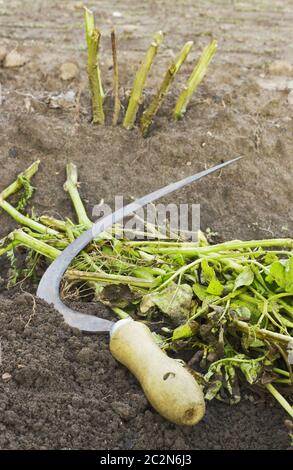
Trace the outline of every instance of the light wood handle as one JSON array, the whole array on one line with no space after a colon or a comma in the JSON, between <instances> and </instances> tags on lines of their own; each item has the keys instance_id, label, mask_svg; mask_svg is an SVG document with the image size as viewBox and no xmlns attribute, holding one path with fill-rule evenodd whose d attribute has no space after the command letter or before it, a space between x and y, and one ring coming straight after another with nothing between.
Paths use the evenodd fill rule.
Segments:
<instances>
[{"instance_id":1,"label":"light wood handle","mask_svg":"<svg viewBox=\"0 0 293 470\"><path fill-rule=\"evenodd\" d=\"M133 373L140 383L146 396L153 407L165 418L174 423L182 425L194 425L203 417L205 410L205 405L202 390L194 378L181 364L167 356L159 347L156 343L148 327L142 323L134 321L130 319L125 319L117 322L114 326L111 332L110 345L110 350L113 356Z\"/></svg>"}]
</instances>

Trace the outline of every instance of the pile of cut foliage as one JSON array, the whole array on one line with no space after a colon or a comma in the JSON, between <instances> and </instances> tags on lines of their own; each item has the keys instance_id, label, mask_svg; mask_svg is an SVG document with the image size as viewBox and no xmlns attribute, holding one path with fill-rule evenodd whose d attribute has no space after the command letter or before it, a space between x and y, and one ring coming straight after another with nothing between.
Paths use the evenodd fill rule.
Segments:
<instances>
[{"instance_id":1,"label":"pile of cut foliage","mask_svg":"<svg viewBox=\"0 0 293 470\"><path fill-rule=\"evenodd\" d=\"M191 357L188 365L204 388L207 401L215 398L237 404L241 396L240 390L243 383L264 388L271 393L292 418L293 350L293 240L289 238L242 241L236 240L212 245L200 231L197 242L188 242L161 235L158 227L146 226L139 239L126 236L122 226L115 226L95 239L74 261L65 274L61 293L64 299L87 297L107 304L121 319L129 315L151 324L156 339L162 349L174 355L186 349ZM67 164L67 179L64 187L70 196L77 215L77 224L68 218L61 220L45 215L37 216L33 210L30 215L25 215L25 207L34 192L29 179L37 172L39 162L35 162L8 187L0 193L0 207L14 218L20 226L1 241L0 255L7 255L11 263L10 284L39 275L40 269L57 257L61 251L92 224L86 213L78 191L76 166ZM16 264L18 252L24 249L26 254L25 266L21 269ZM17 205L10 204L6 199L19 191L20 195Z\"/></svg>"}]
</instances>

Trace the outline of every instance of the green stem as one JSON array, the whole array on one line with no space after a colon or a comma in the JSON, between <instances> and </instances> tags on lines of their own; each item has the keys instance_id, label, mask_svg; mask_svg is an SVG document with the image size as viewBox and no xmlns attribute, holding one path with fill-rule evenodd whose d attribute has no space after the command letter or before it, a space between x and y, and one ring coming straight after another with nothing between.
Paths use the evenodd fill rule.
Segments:
<instances>
[{"instance_id":1,"label":"green stem","mask_svg":"<svg viewBox=\"0 0 293 470\"><path fill-rule=\"evenodd\" d=\"M143 88L149 71L156 55L160 44L163 38L161 30L154 35L153 40L149 48L143 61L136 74L132 90L127 109L123 123L123 126L127 129L131 129L134 125L138 109L141 99Z\"/></svg>"},{"instance_id":2,"label":"green stem","mask_svg":"<svg viewBox=\"0 0 293 470\"><path fill-rule=\"evenodd\" d=\"M201 247L195 246L189 246L186 243L182 246L169 246L171 247L163 246L159 246L164 244L160 242L154 245L153 251L154 250L159 253L170 254L181 254L187 256L194 256L203 254L208 253L214 253L223 251L247 249L248 248L257 248L279 246L293 248L293 239L267 239L265 240L259 240L243 241L233 240L231 241L213 245ZM143 250L151 252L152 249L151 246L143 246Z\"/></svg>"},{"instance_id":3,"label":"green stem","mask_svg":"<svg viewBox=\"0 0 293 470\"><path fill-rule=\"evenodd\" d=\"M253 334L257 337L262 339L266 339L276 341L282 343L286 345L292 341L292 337L289 335L285 335L268 330L264 329L258 329L254 328L253 330ZM250 325L240 320L234 320L233 323L240 331L244 332L249 335L252 331Z\"/></svg>"},{"instance_id":4,"label":"green stem","mask_svg":"<svg viewBox=\"0 0 293 470\"><path fill-rule=\"evenodd\" d=\"M0 248L0 257L7 252L8 252L13 249L13 248L19 244L17 241L13 241L13 242L9 244L3 248ZM9 238L9 237L10 236L6 237Z\"/></svg>"},{"instance_id":5,"label":"green stem","mask_svg":"<svg viewBox=\"0 0 293 470\"><path fill-rule=\"evenodd\" d=\"M290 416L292 419L293 417L293 409L291 405L288 402L279 392L272 384L266 384L265 386L267 389L274 397L279 403L287 412Z\"/></svg>"},{"instance_id":6,"label":"green stem","mask_svg":"<svg viewBox=\"0 0 293 470\"><path fill-rule=\"evenodd\" d=\"M7 199L10 196L15 193L22 188L22 186L21 179L24 177L30 180L34 174L38 171L40 160L37 160L29 167L23 172L18 175L16 180L6 188L0 193L0 199L5 200L3 199Z\"/></svg>"},{"instance_id":7,"label":"green stem","mask_svg":"<svg viewBox=\"0 0 293 470\"><path fill-rule=\"evenodd\" d=\"M200 258L187 265L185 265L180 268L174 273L164 282L160 285L158 286L157 290L160 290L164 288L165 287L177 277L180 275L181 277L182 275L182 274L190 269L195 266L201 263L202 259Z\"/></svg>"},{"instance_id":8,"label":"green stem","mask_svg":"<svg viewBox=\"0 0 293 470\"><path fill-rule=\"evenodd\" d=\"M173 116L175 120L181 119L186 111L187 106L193 94L204 77L206 73L208 66L214 55L216 51L217 47L217 42L214 40L205 48L199 60L189 78L185 87L179 96L177 101L173 112Z\"/></svg>"},{"instance_id":9,"label":"green stem","mask_svg":"<svg viewBox=\"0 0 293 470\"><path fill-rule=\"evenodd\" d=\"M0 196L0 207L4 210L17 222L22 226L26 226L39 233L49 234L55 236L59 236L58 232L37 222L22 214L10 204L7 201L3 200Z\"/></svg>"},{"instance_id":10,"label":"green stem","mask_svg":"<svg viewBox=\"0 0 293 470\"><path fill-rule=\"evenodd\" d=\"M289 379L274 379L273 382L276 383L283 384L287 384L289 385L293 382Z\"/></svg>"},{"instance_id":11,"label":"green stem","mask_svg":"<svg viewBox=\"0 0 293 470\"><path fill-rule=\"evenodd\" d=\"M66 165L67 179L64 185L64 190L68 192L74 206L77 216L79 224L84 225L85 228L89 228L93 225L88 217L81 199L78 190L77 172L77 168L72 162Z\"/></svg>"},{"instance_id":12,"label":"green stem","mask_svg":"<svg viewBox=\"0 0 293 470\"><path fill-rule=\"evenodd\" d=\"M120 308L116 307L112 307L112 311L117 314L120 319L123 319L130 318L130 315L125 312L125 311Z\"/></svg>"},{"instance_id":13,"label":"green stem","mask_svg":"<svg viewBox=\"0 0 293 470\"><path fill-rule=\"evenodd\" d=\"M15 240L19 244L24 245L24 246L33 250L44 256L53 260L57 258L61 252L61 251L43 242L44 241L34 239L33 237L25 233L21 230L16 230L10 235L14 242Z\"/></svg>"},{"instance_id":14,"label":"green stem","mask_svg":"<svg viewBox=\"0 0 293 470\"><path fill-rule=\"evenodd\" d=\"M49 216L40 216L39 221L43 224L51 228L58 230L59 232L63 232L67 233L68 232L68 228L69 226L75 238L77 238L82 232L86 227L81 227L84 229L82 230L81 230L68 219L65 221Z\"/></svg>"},{"instance_id":15,"label":"green stem","mask_svg":"<svg viewBox=\"0 0 293 470\"><path fill-rule=\"evenodd\" d=\"M86 281L101 282L109 282L115 284L126 284L134 286L148 288L152 288L154 283L151 281L144 279L136 278L131 276L127 276L111 274L94 272L93 273L89 272L85 272L76 270L70 270L65 275L68 280Z\"/></svg>"},{"instance_id":16,"label":"green stem","mask_svg":"<svg viewBox=\"0 0 293 470\"><path fill-rule=\"evenodd\" d=\"M149 106L143 114L141 119L140 126L143 136L146 136L153 119L162 103L165 96L170 87L174 80L176 75L180 69L182 65L186 59L194 42L190 41L185 44L180 53L176 59L169 67L166 73L159 89L157 93L152 100Z\"/></svg>"},{"instance_id":17,"label":"green stem","mask_svg":"<svg viewBox=\"0 0 293 470\"><path fill-rule=\"evenodd\" d=\"M119 77L118 68L117 53L116 36L114 28L111 32L112 57L113 61L113 86L114 104L114 108L112 122L113 125L117 125L117 124L119 117L121 107L121 103L119 97Z\"/></svg>"},{"instance_id":18,"label":"green stem","mask_svg":"<svg viewBox=\"0 0 293 470\"><path fill-rule=\"evenodd\" d=\"M256 363L260 362L265 359L265 356L261 356L261 357L254 359L242 359L230 357L227 357L219 360L212 363L209 369L212 369L216 367L217 365L228 362L235 363L245 363L250 362Z\"/></svg>"},{"instance_id":19,"label":"green stem","mask_svg":"<svg viewBox=\"0 0 293 470\"><path fill-rule=\"evenodd\" d=\"M67 228L66 224L67 223L63 221L58 219L52 218L54 217L43 215L45 216L40 216L39 220L40 220L41 223L51 228L57 229L58 231L65 232Z\"/></svg>"},{"instance_id":20,"label":"green stem","mask_svg":"<svg viewBox=\"0 0 293 470\"><path fill-rule=\"evenodd\" d=\"M275 372L279 374L289 378L290 376L289 372L283 370L278 368L274 368L272 369L274 373Z\"/></svg>"},{"instance_id":21,"label":"green stem","mask_svg":"<svg viewBox=\"0 0 293 470\"><path fill-rule=\"evenodd\" d=\"M93 12L86 8L85 9L85 25L88 54L87 70L89 81L92 98L93 123L104 124L105 120L103 106L104 94L102 86L101 77L99 66L99 47L101 34L97 28L95 28Z\"/></svg>"}]
</instances>

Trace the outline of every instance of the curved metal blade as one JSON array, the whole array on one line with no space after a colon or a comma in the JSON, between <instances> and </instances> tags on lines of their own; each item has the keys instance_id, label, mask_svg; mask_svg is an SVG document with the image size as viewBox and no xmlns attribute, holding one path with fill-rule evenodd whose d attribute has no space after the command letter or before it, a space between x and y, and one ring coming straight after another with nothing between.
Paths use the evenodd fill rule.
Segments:
<instances>
[{"instance_id":1,"label":"curved metal blade","mask_svg":"<svg viewBox=\"0 0 293 470\"><path fill-rule=\"evenodd\" d=\"M65 322L71 326L87 332L107 332L111 329L113 322L90 315L80 313L64 305L60 298L59 291L62 277L68 267L72 261L80 252L84 248L103 231L145 205L154 201L159 198L179 189L190 183L210 174L238 160L243 157L236 158L203 171L166 186L147 195L140 198L115 212L104 217L98 221L89 229L68 246L48 268L44 274L39 284L37 292L37 296L43 299L54 306L63 316Z\"/></svg>"}]
</instances>

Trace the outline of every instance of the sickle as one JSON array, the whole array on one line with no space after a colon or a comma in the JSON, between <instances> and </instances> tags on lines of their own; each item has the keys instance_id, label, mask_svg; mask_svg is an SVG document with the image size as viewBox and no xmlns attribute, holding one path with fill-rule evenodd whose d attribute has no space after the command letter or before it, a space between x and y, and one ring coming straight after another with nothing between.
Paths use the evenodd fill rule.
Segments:
<instances>
[{"instance_id":1,"label":"sickle","mask_svg":"<svg viewBox=\"0 0 293 470\"><path fill-rule=\"evenodd\" d=\"M148 327L143 323L129 319L120 320L115 323L100 318L75 311L64 305L60 299L59 290L62 277L68 266L78 253L102 232L128 215L149 203L236 161L241 157L232 160L196 174L151 193L101 219L66 248L48 268L42 278L37 291L39 297L54 305L57 310L63 315L65 322L71 326L87 332L110 332L110 350L113 356L133 373L140 383L146 396L153 407L164 417L174 423L181 425L194 425L202 418L205 412L205 404L202 389L188 370L175 360L169 357L160 349Z\"/></svg>"}]
</instances>

